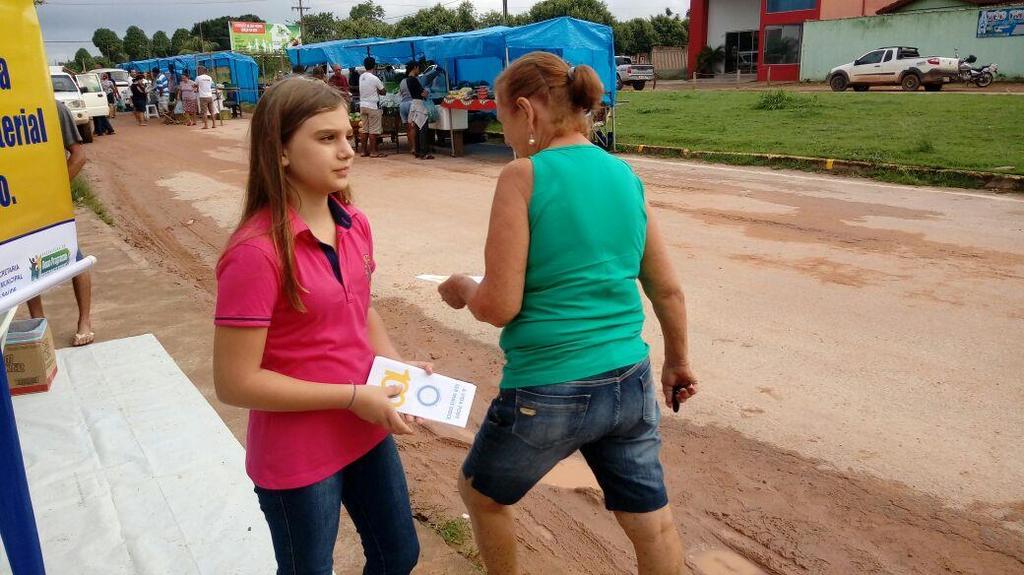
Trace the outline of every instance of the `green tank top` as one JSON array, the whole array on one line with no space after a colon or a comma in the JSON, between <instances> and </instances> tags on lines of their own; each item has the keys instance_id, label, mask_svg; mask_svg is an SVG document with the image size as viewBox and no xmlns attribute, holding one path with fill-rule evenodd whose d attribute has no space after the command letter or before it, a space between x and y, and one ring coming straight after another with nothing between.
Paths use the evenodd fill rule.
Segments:
<instances>
[{"instance_id":1,"label":"green tank top","mask_svg":"<svg viewBox=\"0 0 1024 575\"><path fill-rule=\"evenodd\" d=\"M507 358L501 388L518 388L554 384L586 378L641 361L648 355L648 346L641 338L644 314L637 281L646 241L647 222L643 186L628 164L589 144L546 149L532 156L534 180L529 209L530 242L521 312L504 329L499 342Z\"/></svg>"}]
</instances>

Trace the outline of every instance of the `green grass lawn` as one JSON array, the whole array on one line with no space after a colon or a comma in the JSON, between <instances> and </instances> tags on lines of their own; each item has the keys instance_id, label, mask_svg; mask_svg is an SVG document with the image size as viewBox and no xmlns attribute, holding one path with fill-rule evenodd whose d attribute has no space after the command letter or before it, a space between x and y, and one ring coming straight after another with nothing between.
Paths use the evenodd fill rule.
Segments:
<instances>
[{"instance_id":1,"label":"green grass lawn","mask_svg":"<svg viewBox=\"0 0 1024 575\"><path fill-rule=\"evenodd\" d=\"M619 143L677 147L708 151L770 153L936 167L1024 174L1024 96L959 94L852 93L785 93L766 102L771 109L759 109L764 93L728 91L676 91L642 92L620 91L616 134Z\"/></svg>"}]
</instances>

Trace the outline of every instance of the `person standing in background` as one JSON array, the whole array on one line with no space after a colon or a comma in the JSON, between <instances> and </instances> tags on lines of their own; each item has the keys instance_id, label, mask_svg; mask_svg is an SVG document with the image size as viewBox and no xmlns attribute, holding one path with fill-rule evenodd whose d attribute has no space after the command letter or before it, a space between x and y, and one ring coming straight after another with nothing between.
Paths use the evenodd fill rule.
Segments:
<instances>
[{"instance_id":1,"label":"person standing in background","mask_svg":"<svg viewBox=\"0 0 1024 575\"><path fill-rule=\"evenodd\" d=\"M351 66L349 70L348 78L351 95L351 105L350 110L355 111L359 111L360 97L359 84L360 74L355 66Z\"/></svg>"},{"instance_id":2,"label":"person standing in background","mask_svg":"<svg viewBox=\"0 0 1024 575\"><path fill-rule=\"evenodd\" d=\"M342 94L348 104L351 102L351 95L349 82L340 65L335 64L333 67L333 73L329 79L328 83L337 91Z\"/></svg>"},{"instance_id":3,"label":"person standing in background","mask_svg":"<svg viewBox=\"0 0 1024 575\"><path fill-rule=\"evenodd\" d=\"M108 104L109 118L116 118L117 102L120 98L116 85L111 78L109 73L103 74L101 84L106 96Z\"/></svg>"},{"instance_id":4,"label":"person standing in background","mask_svg":"<svg viewBox=\"0 0 1024 575\"><path fill-rule=\"evenodd\" d=\"M383 112L379 106L380 96L386 93L383 82L375 75L376 63L374 57L367 57L364 61L365 72L360 76L359 83L362 132L361 136L363 147L362 156L376 158L387 156L378 152L378 143L382 132Z\"/></svg>"},{"instance_id":5,"label":"person standing in background","mask_svg":"<svg viewBox=\"0 0 1024 575\"><path fill-rule=\"evenodd\" d=\"M412 97L408 87L408 78L415 76L418 71L418 63L414 61L409 61L406 66L406 77L399 84L400 106L400 117L402 122L406 129L407 139L411 152L417 156L416 137L413 125L409 120L409 113L412 103Z\"/></svg>"},{"instance_id":6,"label":"person standing in background","mask_svg":"<svg viewBox=\"0 0 1024 575\"><path fill-rule=\"evenodd\" d=\"M187 71L181 73L181 79L178 83L178 98L182 103L186 126L195 126L195 116L198 111L198 96L197 92L198 88L196 82L191 80Z\"/></svg>"},{"instance_id":7,"label":"person standing in background","mask_svg":"<svg viewBox=\"0 0 1024 575\"><path fill-rule=\"evenodd\" d=\"M134 78L130 88L133 114L139 126L144 126L149 124L146 120L147 106L147 93L143 75L139 72Z\"/></svg>"},{"instance_id":8,"label":"person standing in background","mask_svg":"<svg viewBox=\"0 0 1024 575\"><path fill-rule=\"evenodd\" d=\"M418 72L418 65L413 63L412 72L405 80L410 97L410 110L408 116L408 122L416 141L415 153L416 157L425 160L431 160L435 157L431 154L430 133L428 125L429 114L425 104L425 100L429 93L421 84L417 76Z\"/></svg>"},{"instance_id":9,"label":"person standing in background","mask_svg":"<svg viewBox=\"0 0 1024 575\"><path fill-rule=\"evenodd\" d=\"M66 154L66 162L70 181L79 174L86 162L86 156L81 136L75 124L74 118L63 102L58 101L57 106L62 138ZM85 271L72 279L74 294L79 312L77 331L71 342L72 346L79 347L94 343L95 337L91 323L91 297L92 285L90 271ZM45 314L41 295L27 301L30 316L35 319L44 318ZM76 257L77 262L85 258L79 248Z\"/></svg>"},{"instance_id":10,"label":"person standing in background","mask_svg":"<svg viewBox=\"0 0 1024 575\"><path fill-rule=\"evenodd\" d=\"M214 97L213 88L213 79L208 75L207 70L204 66L199 66L197 70L198 74L196 80L199 105L199 112L203 121L203 129L207 129L207 113L213 118L213 128L216 128L216 121L213 117L214 113L213 101Z\"/></svg>"}]
</instances>

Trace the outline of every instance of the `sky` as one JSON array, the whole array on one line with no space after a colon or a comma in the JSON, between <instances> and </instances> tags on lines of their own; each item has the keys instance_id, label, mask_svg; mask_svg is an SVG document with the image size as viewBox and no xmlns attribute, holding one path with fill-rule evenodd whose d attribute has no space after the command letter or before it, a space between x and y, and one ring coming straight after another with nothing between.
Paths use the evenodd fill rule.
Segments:
<instances>
[{"instance_id":1,"label":"sky","mask_svg":"<svg viewBox=\"0 0 1024 575\"><path fill-rule=\"evenodd\" d=\"M69 60L78 49L84 47L96 56L100 53L90 41L94 30L103 27L112 29L122 37L127 27L134 24L139 26L151 37L154 32L162 29L170 37L178 27L190 28L196 22L221 16L253 13L270 22L294 21L297 13L290 8L298 4L298 0L46 0L38 9L49 62ZM675 12L685 13L690 0L605 0L613 14L620 19L628 19L656 14L669 7ZM419 9L437 4L439 0L384 0L377 2L385 8L387 19L392 22ZM361 0L303 0L303 4L311 7L313 12L331 11L342 17L347 17L350 8ZM474 4L478 13L502 9L502 0L475 0ZM529 0L509 0L509 13L525 12L536 2ZM440 0L453 8L460 0Z\"/></svg>"}]
</instances>

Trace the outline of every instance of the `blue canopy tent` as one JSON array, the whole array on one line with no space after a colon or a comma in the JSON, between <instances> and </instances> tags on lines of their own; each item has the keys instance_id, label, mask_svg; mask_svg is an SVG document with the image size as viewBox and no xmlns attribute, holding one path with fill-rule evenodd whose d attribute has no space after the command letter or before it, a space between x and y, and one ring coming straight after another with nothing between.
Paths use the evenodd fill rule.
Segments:
<instances>
[{"instance_id":1,"label":"blue canopy tent","mask_svg":"<svg viewBox=\"0 0 1024 575\"><path fill-rule=\"evenodd\" d=\"M423 43L432 37L418 36L390 39L374 37L369 38L340 40L287 48L288 56L292 65L313 66L323 64L337 64L348 68L361 66L366 56L373 56L379 63L397 65L401 65L414 58L423 57Z\"/></svg>"},{"instance_id":2,"label":"blue canopy tent","mask_svg":"<svg viewBox=\"0 0 1024 575\"><path fill-rule=\"evenodd\" d=\"M449 73L449 82L455 86L464 81L477 86L481 81L491 85L504 68L506 63L505 35L513 29L502 25L488 28L466 32L448 34L431 38L424 42L423 50L426 57L436 62Z\"/></svg>"},{"instance_id":3,"label":"blue canopy tent","mask_svg":"<svg viewBox=\"0 0 1024 575\"><path fill-rule=\"evenodd\" d=\"M532 51L544 51L553 53L561 57L571 65L589 65L595 69L605 88L605 99L607 104L614 106L616 101L616 73L613 30L608 26L567 17L561 17L554 19L515 28L508 32L505 39L509 63Z\"/></svg>"},{"instance_id":4,"label":"blue canopy tent","mask_svg":"<svg viewBox=\"0 0 1024 575\"><path fill-rule=\"evenodd\" d=\"M365 48L359 48L354 46L379 41L386 39L379 37L337 40L297 46L287 48L287 54L291 65L313 66L321 64L337 64L348 67L356 63L361 64L366 55Z\"/></svg>"},{"instance_id":5,"label":"blue canopy tent","mask_svg":"<svg viewBox=\"0 0 1024 575\"><path fill-rule=\"evenodd\" d=\"M145 73L156 67L165 72L173 67L177 74L187 70L194 79L199 65L212 70L227 69L230 83L238 87L240 102L256 103L259 95L259 68L254 59L246 55L228 51L223 52L179 55L174 57L141 60L118 64L117 67L126 70L137 70ZM224 81L222 77L216 79Z\"/></svg>"}]
</instances>

